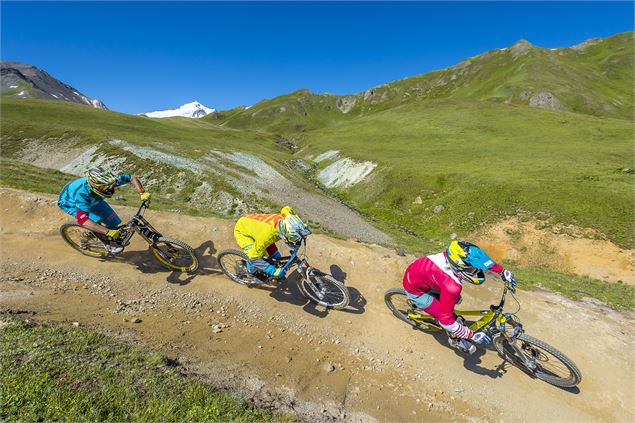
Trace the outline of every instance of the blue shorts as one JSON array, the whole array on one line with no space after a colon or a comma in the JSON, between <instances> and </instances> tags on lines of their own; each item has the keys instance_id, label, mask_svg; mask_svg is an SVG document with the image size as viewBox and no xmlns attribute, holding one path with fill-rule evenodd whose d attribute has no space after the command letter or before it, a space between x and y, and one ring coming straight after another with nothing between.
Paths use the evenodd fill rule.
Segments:
<instances>
[{"instance_id":1,"label":"blue shorts","mask_svg":"<svg viewBox=\"0 0 635 423\"><path fill-rule=\"evenodd\" d=\"M430 306L434 298L433 296L426 293L423 294L419 296L414 295L406 291L405 292L409 299L411 299L416 306L421 309L424 309Z\"/></svg>"},{"instance_id":2,"label":"blue shorts","mask_svg":"<svg viewBox=\"0 0 635 423\"><path fill-rule=\"evenodd\" d=\"M110 206L106 201L101 201L96 204L90 208L89 215L89 219L97 223L103 223L106 227L110 228L114 228L121 224L121 220L114 210ZM66 213L76 218L76 209L61 209Z\"/></svg>"}]
</instances>

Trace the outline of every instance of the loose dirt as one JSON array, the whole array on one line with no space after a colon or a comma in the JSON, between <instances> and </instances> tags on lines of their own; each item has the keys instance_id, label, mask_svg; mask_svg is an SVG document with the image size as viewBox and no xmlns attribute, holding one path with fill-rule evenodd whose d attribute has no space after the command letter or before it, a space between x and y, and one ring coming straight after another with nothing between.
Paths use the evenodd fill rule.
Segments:
<instances>
[{"instance_id":1,"label":"loose dirt","mask_svg":"<svg viewBox=\"0 0 635 423\"><path fill-rule=\"evenodd\" d=\"M611 282L618 281L635 286L635 249L622 249L610 241L602 239L602 235L591 229L559 225L548 225L544 222L534 220L522 222L518 217L513 217L491 226L473 235L471 239L490 253L495 260L511 260L523 265L539 266L566 273L571 273Z\"/></svg>"},{"instance_id":2,"label":"loose dirt","mask_svg":"<svg viewBox=\"0 0 635 423\"><path fill-rule=\"evenodd\" d=\"M346 310L330 311L308 304L291 281L274 288L251 289L235 284L219 273L214 257L222 249L234 247L231 221L148 211L146 215L156 228L195 247L202 258L201 272L189 276L163 270L154 262L144 242L137 238L118 259L106 261L83 256L69 248L58 235L58 227L69 219L55 205L55 197L0 188L1 228L0 309L37 321L76 322L161 351L221 387L232 389L257 403L283 411L293 411L306 421L404 421L413 422L446 421L494 422L521 421L592 421L633 422L635 322L634 313L613 311L595 303L574 302L553 293L520 291L517 295L522 307L518 314L530 334L556 346L577 363L584 377L578 388L566 390L547 385L504 363L493 349L467 358L448 347L445 338L415 331L393 317L383 303L383 294L387 288L400 286L401 272L414 257L403 257L385 248L315 235L310 238L308 251L311 264L345 282L352 294L352 305ZM464 308L479 307L499 300L500 284L493 280L484 286L464 288ZM124 219L134 212L131 208L116 208Z\"/></svg>"}]
</instances>

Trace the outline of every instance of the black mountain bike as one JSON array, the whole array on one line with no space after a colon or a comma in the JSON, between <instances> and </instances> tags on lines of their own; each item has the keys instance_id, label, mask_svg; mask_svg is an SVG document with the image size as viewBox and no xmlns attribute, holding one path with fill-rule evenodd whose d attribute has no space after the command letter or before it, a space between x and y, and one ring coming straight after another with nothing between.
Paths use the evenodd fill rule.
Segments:
<instances>
[{"instance_id":1,"label":"black mountain bike","mask_svg":"<svg viewBox=\"0 0 635 423\"><path fill-rule=\"evenodd\" d=\"M328 308L338 309L346 307L349 302L349 295L348 290L345 286L330 275L321 272L309 266L306 256L306 239L303 239L300 246L296 250L292 250L291 255L277 259L266 259L276 266L282 264L285 270L295 264L299 275L298 286L303 295L313 302ZM267 275L258 269L252 274L247 268L247 263L249 259L243 251L228 249L219 253L217 260L223 273L233 281L246 286L256 286L264 284L274 285L279 283L279 279ZM302 254L298 253L302 248Z\"/></svg>"},{"instance_id":2,"label":"black mountain bike","mask_svg":"<svg viewBox=\"0 0 635 423\"><path fill-rule=\"evenodd\" d=\"M191 273L196 271L200 265L195 252L191 247L182 241L163 236L144 218L143 213L149 206L147 202L142 202L138 210L127 223L119 226L121 237L117 242L124 247L130 244L130 240L136 231L148 244L153 257L163 265L172 270ZM65 242L76 250L87 256L104 258L122 253L112 253L108 248L110 242L105 235L94 232L75 222L64 223L60 228L60 233Z\"/></svg>"}]
</instances>

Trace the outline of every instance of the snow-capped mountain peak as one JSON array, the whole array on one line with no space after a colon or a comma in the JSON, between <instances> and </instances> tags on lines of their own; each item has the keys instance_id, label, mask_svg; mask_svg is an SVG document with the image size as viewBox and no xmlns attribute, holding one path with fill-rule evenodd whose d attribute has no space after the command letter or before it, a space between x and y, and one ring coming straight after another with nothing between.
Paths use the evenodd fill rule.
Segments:
<instances>
[{"instance_id":1,"label":"snow-capped mountain peak","mask_svg":"<svg viewBox=\"0 0 635 423\"><path fill-rule=\"evenodd\" d=\"M200 118L216 111L215 109L206 107L197 101L194 101L183 105L176 109L173 109L143 113L141 114L152 118L180 117L195 118Z\"/></svg>"}]
</instances>

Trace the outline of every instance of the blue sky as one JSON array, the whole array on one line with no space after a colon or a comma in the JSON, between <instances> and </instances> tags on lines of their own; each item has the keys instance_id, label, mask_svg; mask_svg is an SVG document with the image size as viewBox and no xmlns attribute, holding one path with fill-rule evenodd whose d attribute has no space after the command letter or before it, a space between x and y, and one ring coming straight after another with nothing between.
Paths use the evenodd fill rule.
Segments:
<instances>
[{"instance_id":1,"label":"blue sky","mask_svg":"<svg viewBox=\"0 0 635 423\"><path fill-rule=\"evenodd\" d=\"M573 45L592 37L604 37L633 29L633 2L498 2L312 3L109 2L30 3L2 1L1 60L15 60L34 65L91 97L101 99L110 109L127 113L137 113L170 108L195 100L219 110L252 103L303 88L338 94L355 93L379 84L453 65L466 58L494 48L507 47L522 37L541 47L560 47Z\"/></svg>"}]
</instances>

